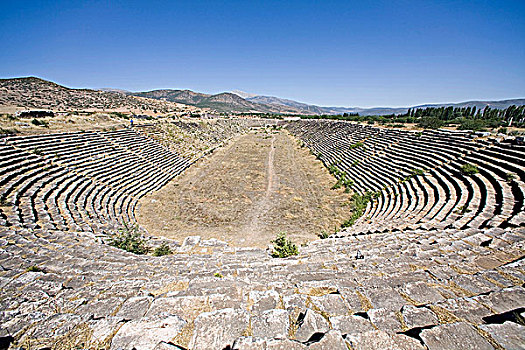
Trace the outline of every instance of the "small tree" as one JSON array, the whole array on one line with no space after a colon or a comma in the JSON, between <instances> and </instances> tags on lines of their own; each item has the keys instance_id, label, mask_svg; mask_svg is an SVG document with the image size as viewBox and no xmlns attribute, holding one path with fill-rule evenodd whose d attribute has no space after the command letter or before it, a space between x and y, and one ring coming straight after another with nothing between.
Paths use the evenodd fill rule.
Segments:
<instances>
[{"instance_id":1,"label":"small tree","mask_svg":"<svg viewBox=\"0 0 525 350\"><path fill-rule=\"evenodd\" d=\"M154 249L153 254L155 256L163 256L172 254L173 252L169 246L166 242L163 242L162 244Z\"/></svg>"},{"instance_id":2,"label":"small tree","mask_svg":"<svg viewBox=\"0 0 525 350\"><path fill-rule=\"evenodd\" d=\"M287 236L285 232L280 232L275 240L271 241L274 245L274 250L271 255L275 258L285 258L294 255L298 255L298 248L291 240L287 239Z\"/></svg>"},{"instance_id":3,"label":"small tree","mask_svg":"<svg viewBox=\"0 0 525 350\"><path fill-rule=\"evenodd\" d=\"M119 229L119 233L115 234L112 238L109 244L116 247L127 251L136 254L145 254L150 250L145 241L138 231L138 226L134 225L130 226L126 223L124 223L124 228Z\"/></svg>"},{"instance_id":4,"label":"small tree","mask_svg":"<svg viewBox=\"0 0 525 350\"><path fill-rule=\"evenodd\" d=\"M326 239L329 238L330 234L327 232L323 230L322 230L320 234L318 234L318 237L322 239Z\"/></svg>"},{"instance_id":5,"label":"small tree","mask_svg":"<svg viewBox=\"0 0 525 350\"><path fill-rule=\"evenodd\" d=\"M475 165L468 163L461 166L461 170L462 174L470 176L475 174L479 173L478 167Z\"/></svg>"},{"instance_id":6,"label":"small tree","mask_svg":"<svg viewBox=\"0 0 525 350\"><path fill-rule=\"evenodd\" d=\"M424 174L424 170L420 169L412 169L411 174L413 176L422 175Z\"/></svg>"}]
</instances>

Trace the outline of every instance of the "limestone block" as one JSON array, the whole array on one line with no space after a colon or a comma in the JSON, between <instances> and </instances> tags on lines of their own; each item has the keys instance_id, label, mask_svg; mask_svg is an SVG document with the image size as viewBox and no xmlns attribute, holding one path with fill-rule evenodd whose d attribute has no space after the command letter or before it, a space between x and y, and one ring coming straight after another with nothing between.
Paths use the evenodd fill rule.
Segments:
<instances>
[{"instance_id":1,"label":"limestone block","mask_svg":"<svg viewBox=\"0 0 525 350\"><path fill-rule=\"evenodd\" d=\"M512 322L508 321L501 324L497 324L481 325L480 328L486 331L501 345L506 349L525 349L525 326Z\"/></svg>"},{"instance_id":2,"label":"limestone block","mask_svg":"<svg viewBox=\"0 0 525 350\"><path fill-rule=\"evenodd\" d=\"M439 323L437 316L430 310L424 307L416 307L412 305L405 305L402 310L402 314L404 321L406 325L409 329L419 327L423 327L440 324Z\"/></svg>"},{"instance_id":3,"label":"limestone block","mask_svg":"<svg viewBox=\"0 0 525 350\"><path fill-rule=\"evenodd\" d=\"M437 326L430 329L423 330L420 335L421 338L427 346L429 350L437 349L460 350L470 349L485 350L493 350L492 345L476 331L474 327L464 322L457 322L459 323L454 323Z\"/></svg>"},{"instance_id":4,"label":"limestone block","mask_svg":"<svg viewBox=\"0 0 525 350\"><path fill-rule=\"evenodd\" d=\"M264 312L258 316L252 317L252 324L253 336L257 337L276 338L286 338L288 334L289 324L289 318L287 310L275 309L264 311Z\"/></svg>"},{"instance_id":5,"label":"limestone block","mask_svg":"<svg viewBox=\"0 0 525 350\"><path fill-rule=\"evenodd\" d=\"M182 329L186 322L177 315L167 315L160 315L149 317L145 317L138 320L134 320L127 323L122 326L112 340L110 349L121 350L136 348L136 350L153 350L157 344L162 341L167 342L171 341Z\"/></svg>"},{"instance_id":6,"label":"limestone block","mask_svg":"<svg viewBox=\"0 0 525 350\"><path fill-rule=\"evenodd\" d=\"M206 312L199 315L195 320L195 327L193 336L190 343L190 348L195 350L204 349L222 349L233 344L234 340L242 335L246 330L248 326L249 316L245 310L228 308L212 312Z\"/></svg>"},{"instance_id":7,"label":"limestone block","mask_svg":"<svg viewBox=\"0 0 525 350\"><path fill-rule=\"evenodd\" d=\"M315 333L326 333L329 329L329 325L326 319L319 314L310 309L306 309L305 313L300 315L298 321L299 326L295 334L295 339L299 341L304 342L308 341Z\"/></svg>"}]
</instances>

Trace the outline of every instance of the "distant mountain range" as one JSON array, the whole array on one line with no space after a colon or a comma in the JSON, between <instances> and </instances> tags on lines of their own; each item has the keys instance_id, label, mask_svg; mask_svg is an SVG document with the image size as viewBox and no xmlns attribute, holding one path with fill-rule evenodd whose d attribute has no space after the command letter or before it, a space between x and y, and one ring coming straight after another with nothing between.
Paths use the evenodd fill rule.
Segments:
<instances>
[{"instance_id":1,"label":"distant mountain range","mask_svg":"<svg viewBox=\"0 0 525 350\"><path fill-rule=\"evenodd\" d=\"M284 106L302 111L305 114L329 114L358 113L361 115L377 115L400 114L404 114L410 109L453 106L454 107L477 107L477 109L482 109L489 105L492 108L503 109L513 105L525 105L525 99L513 99L494 101L469 101L457 103L429 104L419 105L408 107L401 107L397 108L385 107L361 108L357 107L324 107L313 105L303 103L287 99L280 98L272 96L265 96L247 93L236 90L231 92L243 97L248 101L255 102L260 104L278 106Z\"/></svg>"},{"instance_id":2,"label":"distant mountain range","mask_svg":"<svg viewBox=\"0 0 525 350\"><path fill-rule=\"evenodd\" d=\"M470 101L458 103L428 104L406 107L395 108L385 107L364 108L354 107L326 107L308 104L272 96L266 96L249 93L237 90L214 95L210 95L191 91L192 90L155 90L147 92L127 92L131 95L158 99L192 105L203 108L209 108L214 109L220 112L253 112L314 115L327 114L358 113L361 115L378 115L401 114L407 113L408 109L449 106L460 107L476 107L481 110L487 106L494 108L503 109L513 105L525 105L525 99L512 99L497 101Z\"/></svg>"},{"instance_id":3,"label":"distant mountain range","mask_svg":"<svg viewBox=\"0 0 525 350\"><path fill-rule=\"evenodd\" d=\"M71 89L49 81L33 77L23 78L0 79L0 105L17 105L21 107L44 108L104 108L108 109L130 107L137 109L147 109L161 111L175 110L177 105L169 103L176 103L214 110L218 112L272 113L313 115L326 114L358 113L362 115L381 115L406 113L409 108L421 108L451 106L458 107L476 107L481 110L487 106L502 109L512 105L525 105L525 98L496 101L470 101L458 103L429 104L400 108L379 107L375 108L343 107L326 107L308 104L272 96L266 96L243 92L238 90L216 94L207 94L186 90L165 89L142 92L132 92L124 90L111 88L93 89Z\"/></svg>"},{"instance_id":4,"label":"distant mountain range","mask_svg":"<svg viewBox=\"0 0 525 350\"><path fill-rule=\"evenodd\" d=\"M212 95L196 92L189 90L155 90L146 92L128 92L128 94L136 96L162 100L186 104L202 108L209 108L221 112L270 113L284 113L291 114L302 113L302 111L285 105L278 105L260 103L249 98L244 98L237 93L227 92Z\"/></svg>"}]
</instances>

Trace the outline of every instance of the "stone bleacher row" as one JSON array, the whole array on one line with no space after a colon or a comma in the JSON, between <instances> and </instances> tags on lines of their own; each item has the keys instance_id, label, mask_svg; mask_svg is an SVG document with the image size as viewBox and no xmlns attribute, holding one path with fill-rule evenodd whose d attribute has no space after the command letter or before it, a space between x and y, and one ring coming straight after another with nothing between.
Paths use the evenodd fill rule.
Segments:
<instances>
[{"instance_id":1,"label":"stone bleacher row","mask_svg":"<svg viewBox=\"0 0 525 350\"><path fill-rule=\"evenodd\" d=\"M152 140L132 130L125 129L111 132L85 132L6 137L0 145L0 195L2 199L0 210L0 222L2 226L17 228L43 228L51 230L64 230L97 232L114 229L121 226L124 222L131 223L135 221L134 212L138 200L146 194L160 188L190 165L189 161L174 153L167 150Z\"/></svg>"},{"instance_id":2,"label":"stone bleacher row","mask_svg":"<svg viewBox=\"0 0 525 350\"><path fill-rule=\"evenodd\" d=\"M513 227L522 226L525 222L525 147L469 139L465 132L433 131L413 132L378 128L343 122L314 122L303 121L290 124L289 129L329 166L334 166L347 173L354 182L353 189L361 194L367 191L376 192L377 198L369 203L364 214L353 227L337 235L383 232L395 230L425 228L423 229ZM480 173L469 176L461 174L461 166L468 163L476 165ZM424 170L424 175L412 174L416 170ZM358 142L363 142L363 147L351 147Z\"/></svg>"},{"instance_id":3,"label":"stone bleacher row","mask_svg":"<svg viewBox=\"0 0 525 350\"><path fill-rule=\"evenodd\" d=\"M523 254L524 228L495 228L486 231L449 229L439 231L417 230L333 238L315 241L301 248L300 255L285 259L272 259L266 250L229 247L216 240L201 241L190 236L177 250L177 254L161 257L139 256L96 242L92 233L22 229L1 231L0 243L0 340L12 343L14 349L72 348L137 350L218 349L307 349L314 350L381 349L414 350L455 349L517 349L525 347L525 327L515 320L525 316L525 268ZM38 266L42 271L27 271L30 266ZM355 259L357 250L363 255L364 259Z\"/></svg>"},{"instance_id":4,"label":"stone bleacher row","mask_svg":"<svg viewBox=\"0 0 525 350\"><path fill-rule=\"evenodd\" d=\"M235 136L241 133L247 132L250 128L268 125L277 125L278 120L252 119L214 119L210 120L191 121L185 120L172 121L165 124L137 124L136 130L160 142L166 147L181 155L186 158L194 160L202 156L202 154L211 149L216 147ZM165 136L174 130L169 129L170 126L178 129L183 139L190 138L198 140L197 144L190 146L199 146L204 149L198 151L189 148L185 142L174 142Z\"/></svg>"},{"instance_id":5,"label":"stone bleacher row","mask_svg":"<svg viewBox=\"0 0 525 350\"><path fill-rule=\"evenodd\" d=\"M91 149L88 141L78 147L66 146L56 159L52 146L63 141L41 143L37 152L9 143L2 148L2 188L11 204L2 216L13 225L0 228L0 346L15 349L110 349L121 350L242 349L259 350L296 349L307 350L390 349L395 350L480 349L525 348L525 261L524 256L525 228L513 224L520 215L507 216L516 207L506 191L510 189L515 202L520 194L511 183L478 196L474 192L492 183L489 175L502 177L499 170L521 166L518 149L472 142L459 135L449 148L439 146L440 133L424 133L421 137L437 148L444 165L420 149L406 166L401 161L388 163L386 154L398 149L396 156L409 158L415 152L403 152L414 136L391 132L378 136L373 128L353 129L343 123L324 124L294 123L288 127L329 164L347 164L347 169L366 163L368 175L355 172L356 189L381 191L381 195L365 214L377 220L407 215L410 225L389 231L372 230L367 234L317 240L299 248L301 254L284 259L273 259L265 249L230 247L218 240L189 237L181 244L166 239L176 254L160 257L135 255L99 242L94 231L52 229L27 225L35 214L40 221L46 212L57 226L88 220L104 221L126 206L132 216L134 184L119 179L120 171L108 177L103 170L127 164L134 159L149 167L141 157L142 151L132 141L131 131L119 131L110 136L100 133L107 158ZM425 229L449 211L450 207L468 203L472 211L450 221L456 224L442 229ZM474 156L480 169L477 179L458 180L457 165ZM471 224L486 211L492 197L504 204L493 210L500 214L482 218L480 226ZM397 180L422 167L435 171L403 182ZM95 175L85 182L84 165ZM365 148L349 148L353 143L364 140ZM515 170L517 186L522 187L522 174ZM368 221L357 225L367 230ZM79 155L66 159L68 153Z\"/></svg>"}]
</instances>

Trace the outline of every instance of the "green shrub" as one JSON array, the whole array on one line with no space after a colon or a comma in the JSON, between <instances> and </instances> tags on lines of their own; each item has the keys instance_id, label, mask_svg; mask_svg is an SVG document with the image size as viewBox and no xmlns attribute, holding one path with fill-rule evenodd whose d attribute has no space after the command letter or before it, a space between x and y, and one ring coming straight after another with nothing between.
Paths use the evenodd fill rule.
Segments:
<instances>
[{"instance_id":1,"label":"green shrub","mask_svg":"<svg viewBox=\"0 0 525 350\"><path fill-rule=\"evenodd\" d=\"M350 148L351 149L360 148L358 147L363 147L364 145L364 143L360 141L361 142L357 142L354 144L350 145L349 149Z\"/></svg>"},{"instance_id":2,"label":"green shrub","mask_svg":"<svg viewBox=\"0 0 525 350\"><path fill-rule=\"evenodd\" d=\"M457 208L454 212L455 213L461 215L465 215L463 214L471 212L466 205L462 206L461 206Z\"/></svg>"},{"instance_id":3,"label":"green shrub","mask_svg":"<svg viewBox=\"0 0 525 350\"><path fill-rule=\"evenodd\" d=\"M507 173L505 174L506 180L506 181L510 183L511 182L514 180L515 176L513 173Z\"/></svg>"},{"instance_id":4,"label":"green shrub","mask_svg":"<svg viewBox=\"0 0 525 350\"><path fill-rule=\"evenodd\" d=\"M337 189L343 187L345 188L345 192L348 193L353 185L353 180L350 179L349 175L345 172L338 169L335 165L331 165L329 168L329 172L336 177L337 181L332 187L332 189Z\"/></svg>"},{"instance_id":5,"label":"green shrub","mask_svg":"<svg viewBox=\"0 0 525 350\"><path fill-rule=\"evenodd\" d=\"M38 148L34 148L32 151L33 154L37 155L41 155L43 154L42 150L41 150Z\"/></svg>"},{"instance_id":6,"label":"green shrub","mask_svg":"<svg viewBox=\"0 0 525 350\"><path fill-rule=\"evenodd\" d=\"M475 165L468 163L461 166L461 173L468 176L473 175L479 173L478 167Z\"/></svg>"},{"instance_id":7,"label":"green shrub","mask_svg":"<svg viewBox=\"0 0 525 350\"><path fill-rule=\"evenodd\" d=\"M323 230L319 235L318 233L318 237L321 239L324 239L329 238L330 234Z\"/></svg>"},{"instance_id":8,"label":"green shrub","mask_svg":"<svg viewBox=\"0 0 525 350\"><path fill-rule=\"evenodd\" d=\"M411 172L412 176L422 175L424 174L424 170L420 169L413 169Z\"/></svg>"},{"instance_id":9,"label":"green shrub","mask_svg":"<svg viewBox=\"0 0 525 350\"><path fill-rule=\"evenodd\" d=\"M223 275L220 273L216 273L215 272L214 277L219 278L223 278Z\"/></svg>"},{"instance_id":10,"label":"green shrub","mask_svg":"<svg viewBox=\"0 0 525 350\"><path fill-rule=\"evenodd\" d=\"M25 270L28 272L45 272L44 269L41 268L35 265L29 267Z\"/></svg>"},{"instance_id":11,"label":"green shrub","mask_svg":"<svg viewBox=\"0 0 525 350\"><path fill-rule=\"evenodd\" d=\"M134 225L130 226L124 222L124 227L120 229L118 233L113 236L109 244L120 249L122 249L135 254L145 254L150 250L145 241L138 231L138 226Z\"/></svg>"},{"instance_id":12,"label":"green shrub","mask_svg":"<svg viewBox=\"0 0 525 350\"><path fill-rule=\"evenodd\" d=\"M47 127L49 126L49 124L48 122L43 120L39 120L35 118L33 119L32 119L31 123L36 126L40 126Z\"/></svg>"},{"instance_id":13,"label":"green shrub","mask_svg":"<svg viewBox=\"0 0 525 350\"><path fill-rule=\"evenodd\" d=\"M375 199L377 192L375 193L368 191L361 195L356 193L352 196L350 205L351 207L352 213L349 219L342 223L341 227L344 228L352 226L359 218L363 215L367 205L374 196Z\"/></svg>"},{"instance_id":14,"label":"green shrub","mask_svg":"<svg viewBox=\"0 0 525 350\"><path fill-rule=\"evenodd\" d=\"M288 239L286 233L282 232L277 235L277 238L270 242L274 244L274 249L271 255L275 258L285 258L294 255L298 255L298 249L296 245L292 241Z\"/></svg>"},{"instance_id":15,"label":"green shrub","mask_svg":"<svg viewBox=\"0 0 525 350\"><path fill-rule=\"evenodd\" d=\"M173 252L167 243L163 242L162 244L154 249L153 254L155 256L163 256L172 254Z\"/></svg>"}]
</instances>

